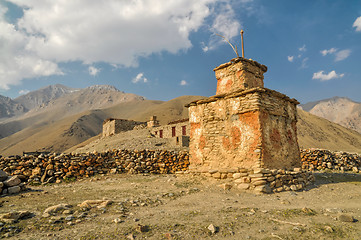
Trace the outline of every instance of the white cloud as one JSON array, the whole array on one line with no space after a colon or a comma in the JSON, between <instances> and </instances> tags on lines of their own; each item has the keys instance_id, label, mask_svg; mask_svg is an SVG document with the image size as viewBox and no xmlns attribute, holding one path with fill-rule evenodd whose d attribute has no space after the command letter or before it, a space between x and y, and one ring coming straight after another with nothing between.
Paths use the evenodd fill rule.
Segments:
<instances>
[{"instance_id":1,"label":"white cloud","mask_svg":"<svg viewBox=\"0 0 361 240\"><path fill-rule=\"evenodd\" d=\"M306 47L305 43L303 46L299 48L299 51L304 52L307 50Z\"/></svg>"},{"instance_id":2,"label":"white cloud","mask_svg":"<svg viewBox=\"0 0 361 240\"><path fill-rule=\"evenodd\" d=\"M341 61L349 57L351 53L351 50L347 49L338 51L338 49L334 48L332 48L327 50L327 49L320 51L320 53L324 56L325 56L329 54L334 54L335 56L335 61Z\"/></svg>"},{"instance_id":3,"label":"white cloud","mask_svg":"<svg viewBox=\"0 0 361 240\"><path fill-rule=\"evenodd\" d=\"M216 16L213 22L212 29L213 32L221 35L227 38L228 39L230 39L240 34L240 28L241 26L239 22L235 20L235 13L233 9L230 4L224 4L226 5L222 5L220 9L221 9L220 13Z\"/></svg>"},{"instance_id":4,"label":"white cloud","mask_svg":"<svg viewBox=\"0 0 361 240\"><path fill-rule=\"evenodd\" d=\"M136 77L132 79L132 83L136 83L141 82L147 83L148 81L148 80L145 76L144 78L144 73L138 73Z\"/></svg>"},{"instance_id":5,"label":"white cloud","mask_svg":"<svg viewBox=\"0 0 361 240\"><path fill-rule=\"evenodd\" d=\"M100 74L101 69L100 68L92 67L94 66L89 66L88 71L91 76L96 76L99 72Z\"/></svg>"},{"instance_id":6,"label":"white cloud","mask_svg":"<svg viewBox=\"0 0 361 240\"><path fill-rule=\"evenodd\" d=\"M180 84L181 86L185 86L189 84L188 83L186 80L181 80Z\"/></svg>"},{"instance_id":7,"label":"white cloud","mask_svg":"<svg viewBox=\"0 0 361 240\"><path fill-rule=\"evenodd\" d=\"M335 61L341 61L347 58L351 54L351 50L347 49L346 50L342 50L337 52L336 54Z\"/></svg>"},{"instance_id":8,"label":"white cloud","mask_svg":"<svg viewBox=\"0 0 361 240\"><path fill-rule=\"evenodd\" d=\"M54 59L59 62L79 60L87 64L101 61L126 66L136 66L139 57L149 55L155 52L169 51L175 53L182 49L187 49L191 47L189 36L190 32L195 31L203 24L203 20L211 13L208 4L216 0L192 1L193 0L172 1L155 0L123 1L112 0L104 1L90 1L86 0L70 1L44 1L30 0L25 2L20 0L8 0L27 9L19 22L19 26L32 36L27 47L35 51L43 58Z\"/></svg>"},{"instance_id":9,"label":"white cloud","mask_svg":"<svg viewBox=\"0 0 361 240\"><path fill-rule=\"evenodd\" d=\"M301 68L307 68L308 67L307 62L309 59L308 57L307 57L303 59L301 64Z\"/></svg>"},{"instance_id":10,"label":"white cloud","mask_svg":"<svg viewBox=\"0 0 361 240\"><path fill-rule=\"evenodd\" d=\"M341 78L345 75L343 74L337 74L334 70L332 71L327 74L324 73L324 71L321 71L314 73L312 79L319 79L321 81L327 81L332 79Z\"/></svg>"},{"instance_id":11,"label":"white cloud","mask_svg":"<svg viewBox=\"0 0 361 240\"><path fill-rule=\"evenodd\" d=\"M128 67L137 66L139 58L166 51L174 54L180 51L189 49L192 45L189 36L191 32L198 31L200 27L206 24L205 19L210 16L214 17L211 29L229 38L239 34L240 23L235 20L235 13L229 4L230 0L176 0L172 1L154 0L121 1L117 0L97 1L82 0L72 1L28 0L7 0L23 9L24 15L18 19L15 25L8 22L4 16L6 8L0 7L0 88L6 88L10 85L20 84L23 79L59 74L63 74L57 63L77 61L90 65L97 62L113 64L119 67ZM250 2L246 0L242 2Z\"/></svg>"},{"instance_id":12,"label":"white cloud","mask_svg":"<svg viewBox=\"0 0 361 240\"><path fill-rule=\"evenodd\" d=\"M353 27L357 28L355 30L355 31L360 32L361 32L361 16L357 18L353 24Z\"/></svg>"},{"instance_id":13,"label":"white cloud","mask_svg":"<svg viewBox=\"0 0 361 240\"><path fill-rule=\"evenodd\" d=\"M25 89L24 90L20 90L19 93L19 95L24 95L30 92L29 90Z\"/></svg>"},{"instance_id":14,"label":"white cloud","mask_svg":"<svg viewBox=\"0 0 361 240\"><path fill-rule=\"evenodd\" d=\"M294 58L294 56L288 56L287 58L289 62L293 62Z\"/></svg>"},{"instance_id":15,"label":"white cloud","mask_svg":"<svg viewBox=\"0 0 361 240\"><path fill-rule=\"evenodd\" d=\"M236 19L236 14L233 9L233 7L229 4L227 0L221 0L222 4L216 7L218 11L212 13L212 19L214 19L210 30L213 34L209 41L207 45L202 43L202 50L205 52L215 49L220 45L225 43L224 39L215 34L219 34L231 41L233 37L240 36L241 23ZM243 0L239 2L245 6L253 0ZM237 43L233 45L238 45Z\"/></svg>"},{"instance_id":16,"label":"white cloud","mask_svg":"<svg viewBox=\"0 0 361 240\"><path fill-rule=\"evenodd\" d=\"M10 85L19 85L24 78L33 78L54 75L62 75L63 73L55 62L50 59L44 59L40 57L33 51L25 46L30 41L31 37L23 31L18 29L12 24L7 22L5 18L6 9L0 3L0 81L0 88L6 90L10 88Z\"/></svg>"},{"instance_id":17,"label":"white cloud","mask_svg":"<svg viewBox=\"0 0 361 240\"><path fill-rule=\"evenodd\" d=\"M338 50L336 48L332 48L328 50L327 49L320 51L323 56L326 56L328 54L332 54L336 52Z\"/></svg>"},{"instance_id":18,"label":"white cloud","mask_svg":"<svg viewBox=\"0 0 361 240\"><path fill-rule=\"evenodd\" d=\"M207 45L206 46L204 42L201 42L201 45L203 52L208 52L209 51L209 47Z\"/></svg>"}]
</instances>

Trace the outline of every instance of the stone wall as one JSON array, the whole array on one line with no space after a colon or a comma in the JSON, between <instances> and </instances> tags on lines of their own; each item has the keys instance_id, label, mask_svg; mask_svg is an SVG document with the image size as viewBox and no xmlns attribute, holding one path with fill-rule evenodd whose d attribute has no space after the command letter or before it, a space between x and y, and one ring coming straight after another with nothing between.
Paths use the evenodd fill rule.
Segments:
<instances>
[{"instance_id":1,"label":"stone wall","mask_svg":"<svg viewBox=\"0 0 361 240\"><path fill-rule=\"evenodd\" d=\"M6 157L0 157L0 169L0 185L4 193L16 193L27 186L19 181L35 184L59 182L92 176L96 174L119 173L135 174L140 173L166 174L173 173L185 173L198 174L217 179L227 179L228 183L241 190L249 190L268 193L291 190L295 191L303 189L315 180L311 170L316 171L320 170L354 172L355 173L360 172L361 168L361 155L342 152L332 152L327 150L311 149L301 150L302 161L303 163L302 168L295 168L291 170L281 169L273 169L257 168L253 169L239 168L224 168L217 170L201 170L189 171L189 156L188 152L154 151L149 150L139 151L117 150L100 153L72 154L47 154Z\"/></svg>"},{"instance_id":2,"label":"stone wall","mask_svg":"<svg viewBox=\"0 0 361 240\"><path fill-rule=\"evenodd\" d=\"M189 163L188 152L154 151L149 150L139 151L115 150L101 153L71 154L62 154L58 155L54 154L28 155L23 156L3 157L0 158L0 169L10 175L18 175L24 181L32 183L49 183L58 182L85 177L89 177L95 174L118 173L129 173L133 174L140 173L167 174L179 171L187 171Z\"/></svg>"},{"instance_id":3,"label":"stone wall","mask_svg":"<svg viewBox=\"0 0 361 240\"><path fill-rule=\"evenodd\" d=\"M361 171L361 155L355 153L339 152L333 152L328 150L316 149L305 149L301 151L302 168L306 170L315 171L330 170L334 170L343 172L350 171L357 173Z\"/></svg>"},{"instance_id":4,"label":"stone wall","mask_svg":"<svg viewBox=\"0 0 361 240\"><path fill-rule=\"evenodd\" d=\"M121 132L132 130L133 130L135 126L144 125L146 124L146 122L142 122L130 120L122 119L116 119L110 118L103 121L103 129L102 136L105 137L120 133Z\"/></svg>"},{"instance_id":5,"label":"stone wall","mask_svg":"<svg viewBox=\"0 0 361 240\"><path fill-rule=\"evenodd\" d=\"M254 169L236 168L231 169L227 169L204 171L193 171L196 173L200 174L217 179L231 179L231 183L228 183L229 187L233 187L234 186L240 190L251 190L255 192L266 193L278 192L285 191L296 191L301 190L315 181L315 179L312 173L306 170L302 170L301 168L295 168L291 170L279 169L266 169L262 168Z\"/></svg>"}]
</instances>

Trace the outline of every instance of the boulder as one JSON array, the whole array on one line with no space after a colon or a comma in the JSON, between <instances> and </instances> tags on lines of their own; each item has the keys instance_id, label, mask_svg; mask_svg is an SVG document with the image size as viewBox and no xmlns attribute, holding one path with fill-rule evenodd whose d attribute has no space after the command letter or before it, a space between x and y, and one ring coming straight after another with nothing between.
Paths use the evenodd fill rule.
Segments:
<instances>
[{"instance_id":1,"label":"boulder","mask_svg":"<svg viewBox=\"0 0 361 240\"><path fill-rule=\"evenodd\" d=\"M19 185L21 182L20 178L17 176L13 176L11 177L10 177L6 180L4 181L4 185L8 187L11 187Z\"/></svg>"}]
</instances>

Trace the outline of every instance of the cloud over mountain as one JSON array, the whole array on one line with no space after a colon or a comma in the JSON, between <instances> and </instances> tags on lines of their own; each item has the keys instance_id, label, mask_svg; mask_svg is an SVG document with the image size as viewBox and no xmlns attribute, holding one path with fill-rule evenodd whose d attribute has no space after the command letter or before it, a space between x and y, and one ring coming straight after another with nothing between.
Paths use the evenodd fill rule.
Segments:
<instances>
[{"instance_id":1,"label":"cloud over mountain","mask_svg":"<svg viewBox=\"0 0 361 240\"><path fill-rule=\"evenodd\" d=\"M98 61L124 67L137 66L139 58L166 51L174 54L181 50L188 50L192 45L189 36L191 32L196 31L205 23L205 19L212 14L213 22L212 28L229 37L237 33L239 28L239 23L228 18L234 13L227 0L204 0L200 1L186 0L167 1L159 0L119 1L115 0L103 1L89 1L85 0L69 1L31 0L27 1L15 0L8 0L23 9L23 15L14 23L10 23L5 16L7 10L1 5L0 16L0 47L1 52L0 61L0 88L8 89L10 85L20 84L21 79L63 74L58 64L64 62L79 61L90 66ZM99 72L90 67L88 72L94 76ZM220 1L225 4L221 9L214 6Z\"/></svg>"}]
</instances>

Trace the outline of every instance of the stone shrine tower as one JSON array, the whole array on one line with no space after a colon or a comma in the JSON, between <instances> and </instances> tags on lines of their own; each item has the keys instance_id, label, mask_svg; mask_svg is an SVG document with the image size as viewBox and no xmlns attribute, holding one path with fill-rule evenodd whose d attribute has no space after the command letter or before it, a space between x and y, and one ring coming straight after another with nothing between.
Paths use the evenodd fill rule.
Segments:
<instances>
[{"instance_id":1,"label":"stone shrine tower","mask_svg":"<svg viewBox=\"0 0 361 240\"><path fill-rule=\"evenodd\" d=\"M300 102L276 91L264 88L263 75L267 70L266 66L252 60L239 57L214 69L217 80L217 91L215 96L192 102L186 106L189 108L190 136L190 170L205 171L243 168L248 169L264 168L273 169L290 169L301 166L300 159L296 125L297 121L297 113L296 106Z\"/></svg>"}]
</instances>

